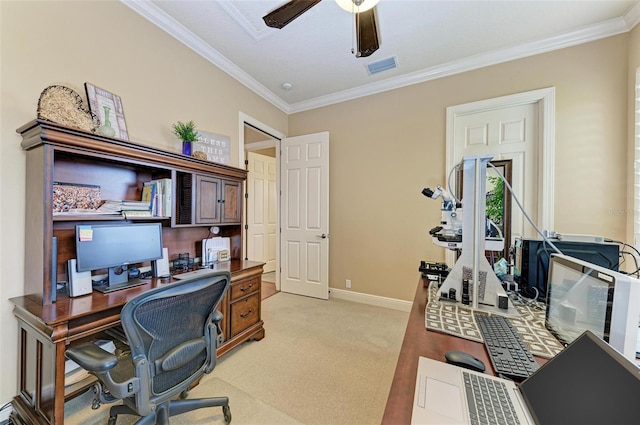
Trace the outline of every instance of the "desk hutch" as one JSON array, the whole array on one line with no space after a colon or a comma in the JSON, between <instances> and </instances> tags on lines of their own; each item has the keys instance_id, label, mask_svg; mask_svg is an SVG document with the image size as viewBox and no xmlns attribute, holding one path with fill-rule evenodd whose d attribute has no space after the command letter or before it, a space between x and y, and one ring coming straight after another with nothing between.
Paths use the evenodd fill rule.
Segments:
<instances>
[{"instance_id":1,"label":"desk hutch","mask_svg":"<svg viewBox=\"0 0 640 425\"><path fill-rule=\"evenodd\" d=\"M26 154L25 269L24 296L11 298L18 323L19 369L18 373L19 393L13 400L12 422L19 424L64 424L64 401L85 391L92 383L91 378L65 388L65 351L68 345L99 338L104 331L120 324L120 310L126 302L138 294L155 286L170 284L171 280L150 279L143 285L108 293L94 292L85 296L69 298L65 290L57 289L57 283L66 281L66 261L75 257L75 226L119 222L156 221L162 223L164 244L172 260L180 253L189 253L191 257L202 256L201 241L208 237L210 225L220 226L220 236L230 238L230 261L218 263L217 267L232 272L231 286L220 307L224 317L222 325L226 341L217 349L220 356L246 340L264 338L264 330L261 318L261 278L263 263L244 260L242 249L243 228L242 209L247 172L242 169L206 161L123 140L109 138L41 120L35 120L17 129L22 136L21 145ZM172 183L172 212L170 217L135 217L126 219L119 215L58 215L53 213L53 182L99 186L102 200L140 200L144 183L154 179L170 178Z\"/></svg>"}]
</instances>

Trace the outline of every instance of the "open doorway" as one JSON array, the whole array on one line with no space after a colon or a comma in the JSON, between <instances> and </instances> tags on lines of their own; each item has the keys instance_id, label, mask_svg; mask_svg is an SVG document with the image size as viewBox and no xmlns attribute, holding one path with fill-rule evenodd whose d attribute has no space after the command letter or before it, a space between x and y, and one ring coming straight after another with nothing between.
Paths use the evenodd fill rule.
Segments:
<instances>
[{"instance_id":1,"label":"open doorway","mask_svg":"<svg viewBox=\"0 0 640 425\"><path fill-rule=\"evenodd\" d=\"M277 229L276 233L275 282L276 290L328 300L329 287L329 131L293 137L288 137L273 129L240 112L239 143L239 164L246 164L245 157L248 153L274 147L276 168L276 192L278 201L275 206ZM244 228L243 251L247 260L253 260L247 256L252 252L251 241L247 242L248 228ZM248 205L259 205L251 202L250 190L244 192L249 195L244 204L245 215L249 213ZM252 173L248 171L246 188L249 189Z\"/></svg>"},{"instance_id":2,"label":"open doorway","mask_svg":"<svg viewBox=\"0 0 640 425\"><path fill-rule=\"evenodd\" d=\"M278 267L278 208L279 199L278 192L278 153L279 139L246 122L243 127L245 161L245 165L248 172L246 187L245 218L246 227L244 232L245 254L246 259L265 263L262 279L262 295L263 299L279 291L278 273L276 271Z\"/></svg>"}]
</instances>

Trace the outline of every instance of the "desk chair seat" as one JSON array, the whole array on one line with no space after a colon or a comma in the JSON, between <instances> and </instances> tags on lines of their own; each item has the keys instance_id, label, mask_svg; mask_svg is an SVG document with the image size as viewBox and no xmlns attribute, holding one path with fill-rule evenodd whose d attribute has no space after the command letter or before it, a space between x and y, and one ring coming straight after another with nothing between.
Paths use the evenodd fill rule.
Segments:
<instances>
[{"instance_id":1,"label":"desk chair seat","mask_svg":"<svg viewBox=\"0 0 640 425\"><path fill-rule=\"evenodd\" d=\"M226 424L232 420L227 397L185 399L190 388L196 384L204 374L212 372L216 363L216 348L221 334L219 324L223 315L216 310L229 286L231 275L227 272L221 272L214 275L172 283L150 290L135 297L124 306L121 313L121 321L131 352L118 358L92 343L85 343L68 349L65 355L98 378L94 388L96 398L92 406L95 410L102 403L111 403L122 399L123 404L111 406L109 425L115 425L118 414L131 414L141 416L136 425L169 424L169 417L199 408L221 406Z\"/></svg>"}]
</instances>

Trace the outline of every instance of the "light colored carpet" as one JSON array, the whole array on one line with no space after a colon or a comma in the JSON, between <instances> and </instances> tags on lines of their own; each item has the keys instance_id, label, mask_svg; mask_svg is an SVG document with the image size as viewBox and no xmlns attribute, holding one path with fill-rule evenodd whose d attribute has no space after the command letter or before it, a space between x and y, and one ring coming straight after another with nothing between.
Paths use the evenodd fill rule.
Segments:
<instances>
[{"instance_id":1,"label":"light colored carpet","mask_svg":"<svg viewBox=\"0 0 640 425\"><path fill-rule=\"evenodd\" d=\"M262 312L266 333L264 340L245 343L221 358L215 370L190 392L190 397L229 395L233 424L266 424L351 425L380 424L409 313L335 299L325 301L283 293L279 293L263 301ZM65 407L65 425L106 423L108 405L96 412L90 409L91 393L69 401ZM175 425L223 423L221 408L211 408L184 414L171 419ZM125 416L117 423L124 425L135 422Z\"/></svg>"}]
</instances>

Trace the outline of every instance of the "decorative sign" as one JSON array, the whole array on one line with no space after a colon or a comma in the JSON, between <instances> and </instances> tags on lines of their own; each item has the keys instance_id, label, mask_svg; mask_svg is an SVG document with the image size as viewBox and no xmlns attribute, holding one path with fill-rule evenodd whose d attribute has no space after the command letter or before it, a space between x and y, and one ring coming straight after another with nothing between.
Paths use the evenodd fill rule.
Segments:
<instances>
[{"instance_id":1,"label":"decorative sign","mask_svg":"<svg viewBox=\"0 0 640 425\"><path fill-rule=\"evenodd\" d=\"M230 154L230 137L228 136L211 133L199 130L197 130L198 134L198 140L192 143L192 155L196 152L200 151L205 153L209 161L224 164L229 164Z\"/></svg>"}]
</instances>

